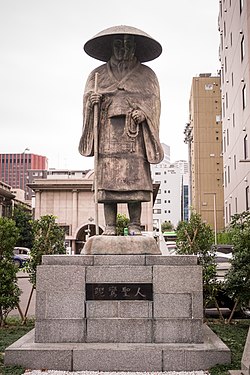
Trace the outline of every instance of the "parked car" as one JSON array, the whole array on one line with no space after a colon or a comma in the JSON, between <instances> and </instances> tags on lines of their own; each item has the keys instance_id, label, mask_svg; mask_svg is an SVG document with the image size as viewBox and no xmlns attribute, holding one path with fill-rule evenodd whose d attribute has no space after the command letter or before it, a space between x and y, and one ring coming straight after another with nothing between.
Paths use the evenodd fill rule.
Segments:
<instances>
[{"instance_id":1,"label":"parked car","mask_svg":"<svg viewBox=\"0 0 250 375\"><path fill-rule=\"evenodd\" d=\"M30 257L30 249L25 247L15 247L13 251L13 261L17 268L23 268L25 264L29 261Z\"/></svg>"}]
</instances>

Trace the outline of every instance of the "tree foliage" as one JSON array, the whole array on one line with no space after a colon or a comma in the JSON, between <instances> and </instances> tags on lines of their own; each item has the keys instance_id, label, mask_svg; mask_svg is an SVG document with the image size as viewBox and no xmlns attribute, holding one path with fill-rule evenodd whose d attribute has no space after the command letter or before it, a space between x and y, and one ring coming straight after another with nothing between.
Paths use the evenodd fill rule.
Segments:
<instances>
[{"instance_id":1,"label":"tree foliage","mask_svg":"<svg viewBox=\"0 0 250 375\"><path fill-rule=\"evenodd\" d=\"M36 272L37 266L41 264L43 255L63 254L67 253L64 244L64 232L56 222L55 220L55 216L51 215L46 215L33 222L33 229L34 237L33 246L31 249L31 258L27 265L26 269L29 274L30 280L34 287L36 286Z\"/></svg>"},{"instance_id":2,"label":"tree foliage","mask_svg":"<svg viewBox=\"0 0 250 375\"><path fill-rule=\"evenodd\" d=\"M168 231L172 231L174 228L173 224L169 221L166 221L162 223L161 226L161 231L163 232Z\"/></svg>"},{"instance_id":3,"label":"tree foliage","mask_svg":"<svg viewBox=\"0 0 250 375\"><path fill-rule=\"evenodd\" d=\"M0 325L2 326L9 313L19 302L20 290L17 284L17 275L16 277L17 269L13 262L13 249L15 246L19 236L19 232L13 220L5 217L1 217L0 220Z\"/></svg>"},{"instance_id":4,"label":"tree foliage","mask_svg":"<svg viewBox=\"0 0 250 375\"><path fill-rule=\"evenodd\" d=\"M124 228L128 227L129 221L129 220L125 214L119 214L119 213L117 214L116 227L117 235L119 236L123 236L124 234Z\"/></svg>"},{"instance_id":5,"label":"tree foliage","mask_svg":"<svg viewBox=\"0 0 250 375\"><path fill-rule=\"evenodd\" d=\"M194 254L198 256L198 264L202 266L203 274L203 285L204 309L210 300L214 300L218 289L218 284L216 280L216 272L215 251L212 247L214 235L210 226L202 221L201 216L193 211L191 214L189 222L183 221L178 224L176 233L177 235L177 254Z\"/></svg>"},{"instance_id":6,"label":"tree foliage","mask_svg":"<svg viewBox=\"0 0 250 375\"><path fill-rule=\"evenodd\" d=\"M33 242L33 234L32 221L32 217L31 213L27 212L22 206L17 206L14 210L13 217L14 222L15 221L16 225L20 232L20 235L16 245L17 246L32 248Z\"/></svg>"},{"instance_id":7,"label":"tree foliage","mask_svg":"<svg viewBox=\"0 0 250 375\"><path fill-rule=\"evenodd\" d=\"M250 212L245 211L240 214L235 214L232 218L229 231L230 230L232 234L233 254L231 262L231 266L226 276L225 288L229 296L233 299L235 303L234 308L228 322L232 321L231 320L234 312L237 306L248 306L250 301Z\"/></svg>"}]
</instances>

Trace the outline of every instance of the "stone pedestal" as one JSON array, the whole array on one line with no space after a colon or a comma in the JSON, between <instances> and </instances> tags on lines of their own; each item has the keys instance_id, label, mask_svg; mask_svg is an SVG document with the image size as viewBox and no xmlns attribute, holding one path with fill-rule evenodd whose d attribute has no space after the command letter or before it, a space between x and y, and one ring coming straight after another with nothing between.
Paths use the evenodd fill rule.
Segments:
<instances>
[{"instance_id":1,"label":"stone pedestal","mask_svg":"<svg viewBox=\"0 0 250 375\"><path fill-rule=\"evenodd\" d=\"M119 371L174 371L206 369L218 363L230 363L230 353L228 349L207 326L203 325L202 271L195 256L170 256L138 254L132 255L104 255L51 256L43 256L43 264L37 269L36 310L36 319L35 330L8 348L5 354L5 364L17 363L30 368L42 368L66 370ZM63 356L63 360L57 361Z\"/></svg>"}]
</instances>

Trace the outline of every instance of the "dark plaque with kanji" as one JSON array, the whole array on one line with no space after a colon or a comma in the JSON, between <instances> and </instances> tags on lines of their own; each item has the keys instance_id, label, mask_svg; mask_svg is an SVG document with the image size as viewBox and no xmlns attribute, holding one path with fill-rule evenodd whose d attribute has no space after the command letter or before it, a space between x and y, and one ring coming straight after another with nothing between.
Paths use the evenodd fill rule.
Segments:
<instances>
[{"instance_id":1,"label":"dark plaque with kanji","mask_svg":"<svg viewBox=\"0 0 250 375\"><path fill-rule=\"evenodd\" d=\"M86 284L86 300L148 300L153 301L153 288L151 283L139 283L141 284L135 283L96 283L92 284L88 283L90 284Z\"/></svg>"}]
</instances>

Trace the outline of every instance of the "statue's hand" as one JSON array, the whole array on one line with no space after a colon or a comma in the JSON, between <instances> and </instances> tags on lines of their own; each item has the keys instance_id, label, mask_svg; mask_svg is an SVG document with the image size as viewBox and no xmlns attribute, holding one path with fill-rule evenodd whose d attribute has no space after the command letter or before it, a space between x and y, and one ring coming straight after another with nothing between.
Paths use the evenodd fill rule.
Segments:
<instances>
[{"instance_id":1,"label":"statue's hand","mask_svg":"<svg viewBox=\"0 0 250 375\"><path fill-rule=\"evenodd\" d=\"M102 96L102 94L96 93L91 93L90 97L89 98L90 105L93 107L95 104L99 104L101 100Z\"/></svg>"},{"instance_id":2,"label":"statue's hand","mask_svg":"<svg viewBox=\"0 0 250 375\"><path fill-rule=\"evenodd\" d=\"M143 112L144 111L138 110L133 110L131 116L132 114L132 117L136 124L140 124L141 123L145 120L145 116Z\"/></svg>"}]
</instances>

